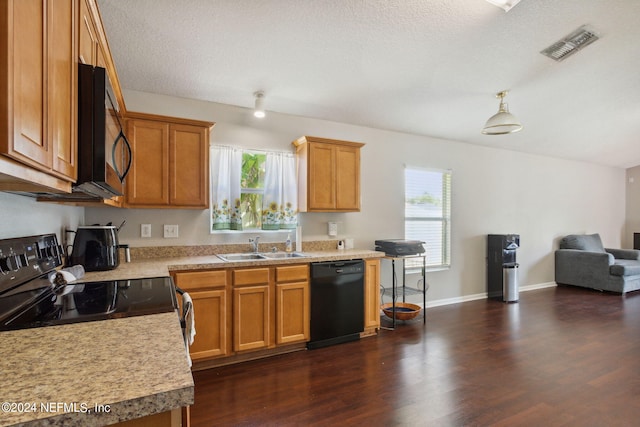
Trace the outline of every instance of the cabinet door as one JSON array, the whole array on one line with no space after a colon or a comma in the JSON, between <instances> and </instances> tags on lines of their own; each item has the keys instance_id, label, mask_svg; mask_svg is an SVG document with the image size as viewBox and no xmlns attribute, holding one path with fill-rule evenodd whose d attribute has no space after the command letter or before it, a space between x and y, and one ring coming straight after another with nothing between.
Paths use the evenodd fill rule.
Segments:
<instances>
[{"instance_id":1,"label":"cabinet door","mask_svg":"<svg viewBox=\"0 0 640 427\"><path fill-rule=\"evenodd\" d=\"M380 326L380 259L371 259L365 261L365 318L364 320L365 332L374 331Z\"/></svg>"},{"instance_id":2,"label":"cabinet door","mask_svg":"<svg viewBox=\"0 0 640 427\"><path fill-rule=\"evenodd\" d=\"M302 282L281 284L276 284L276 341L277 345L298 342L309 341L310 333L309 281Z\"/></svg>"},{"instance_id":3,"label":"cabinet door","mask_svg":"<svg viewBox=\"0 0 640 427\"><path fill-rule=\"evenodd\" d=\"M130 171L126 178L127 186L126 197L128 205L135 206L155 205L156 206L169 205L169 125L162 122L143 120L129 120L128 125L128 136L133 152L133 159Z\"/></svg>"},{"instance_id":4,"label":"cabinet door","mask_svg":"<svg viewBox=\"0 0 640 427\"><path fill-rule=\"evenodd\" d=\"M86 0L79 0L79 25L78 48L78 58L81 63L96 66L97 64L98 39L95 24L89 11L89 7Z\"/></svg>"},{"instance_id":5,"label":"cabinet door","mask_svg":"<svg viewBox=\"0 0 640 427\"><path fill-rule=\"evenodd\" d=\"M302 265L280 266L275 268L276 284L276 312L275 316L276 326L275 332L277 345L308 341L310 336L310 302L309 279L309 264Z\"/></svg>"},{"instance_id":6,"label":"cabinet door","mask_svg":"<svg viewBox=\"0 0 640 427\"><path fill-rule=\"evenodd\" d=\"M361 149L347 146L336 146L335 151L336 200L336 209L341 210L360 211L360 166L359 151Z\"/></svg>"},{"instance_id":7,"label":"cabinet door","mask_svg":"<svg viewBox=\"0 0 640 427\"><path fill-rule=\"evenodd\" d=\"M224 289L189 292L193 301L196 332L193 343L190 347L190 355L194 361L217 356L226 356L229 352L227 345L227 291Z\"/></svg>"},{"instance_id":8,"label":"cabinet door","mask_svg":"<svg viewBox=\"0 0 640 427\"><path fill-rule=\"evenodd\" d=\"M308 210L331 210L336 208L336 195L335 190L336 186L335 167L335 147L329 144L319 143L312 143L309 145L308 188Z\"/></svg>"},{"instance_id":9,"label":"cabinet door","mask_svg":"<svg viewBox=\"0 0 640 427\"><path fill-rule=\"evenodd\" d=\"M263 285L261 286L251 286L234 288L234 302L233 306L234 318L233 330L235 351L251 350L267 348L269 344L269 285Z\"/></svg>"},{"instance_id":10,"label":"cabinet door","mask_svg":"<svg viewBox=\"0 0 640 427\"><path fill-rule=\"evenodd\" d=\"M208 157L209 150L208 129L202 127L178 124L171 124L170 129L170 166L169 170L170 184L170 204L188 207L199 207L204 209L208 207L209 170Z\"/></svg>"},{"instance_id":11,"label":"cabinet door","mask_svg":"<svg viewBox=\"0 0 640 427\"><path fill-rule=\"evenodd\" d=\"M48 100L47 105L48 127L48 140L51 147L53 163L52 167L53 171L63 178L67 178L71 181L75 182L77 178L77 72L76 51L76 0L56 0L48 2L48 79L47 86Z\"/></svg>"},{"instance_id":12,"label":"cabinet door","mask_svg":"<svg viewBox=\"0 0 640 427\"><path fill-rule=\"evenodd\" d=\"M3 153L14 159L42 170L51 170L52 158L47 138L46 123L46 42L47 14L46 3L41 0L7 0L0 6L6 10L5 20L2 24L3 40L7 50L3 55L8 57L7 75L2 77L7 81L2 83L2 94L7 100L7 116L11 120L6 131L7 138L0 138L0 146Z\"/></svg>"}]
</instances>

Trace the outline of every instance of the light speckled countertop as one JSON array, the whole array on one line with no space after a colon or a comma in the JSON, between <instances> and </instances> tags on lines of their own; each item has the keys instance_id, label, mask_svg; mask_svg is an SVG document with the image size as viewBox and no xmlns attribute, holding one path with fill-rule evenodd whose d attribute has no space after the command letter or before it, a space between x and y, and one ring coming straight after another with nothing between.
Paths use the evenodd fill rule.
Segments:
<instances>
[{"instance_id":1,"label":"light speckled countertop","mask_svg":"<svg viewBox=\"0 0 640 427\"><path fill-rule=\"evenodd\" d=\"M191 405L194 397L192 376L187 360L177 312L151 315L4 332L0 333L0 400L23 405L12 408L3 406L0 412L0 425L57 426L100 426ZM109 412L94 412L95 405L107 405Z\"/></svg>"},{"instance_id":2,"label":"light speckled countertop","mask_svg":"<svg viewBox=\"0 0 640 427\"><path fill-rule=\"evenodd\" d=\"M142 259L136 260L135 258L129 263L121 262L117 269L103 272L88 272L79 282L87 281L118 280L137 278L167 276L172 271L197 270L248 266L260 266L280 264L293 264L328 261L338 261L342 260L376 258L384 257L384 253L370 250L354 249L347 250L304 251L307 257L279 259L273 259L227 262L213 255L166 257Z\"/></svg>"},{"instance_id":3,"label":"light speckled countertop","mask_svg":"<svg viewBox=\"0 0 640 427\"><path fill-rule=\"evenodd\" d=\"M0 400L18 404L35 403L36 411L0 411L0 425L57 426L100 426L166 411L194 403L193 381L186 357L178 314L168 313L5 332L0 333ZM88 272L78 283L82 282L168 276L171 271L177 271L303 263L384 257L383 253L370 250L349 249L304 251L308 257L227 262L212 254L200 254L189 257L180 252L173 256L160 252L164 256L134 259L129 263L121 262L117 269L103 272ZM110 412L87 413L85 409L92 409L97 405L108 405ZM56 411L43 412L41 405Z\"/></svg>"}]
</instances>

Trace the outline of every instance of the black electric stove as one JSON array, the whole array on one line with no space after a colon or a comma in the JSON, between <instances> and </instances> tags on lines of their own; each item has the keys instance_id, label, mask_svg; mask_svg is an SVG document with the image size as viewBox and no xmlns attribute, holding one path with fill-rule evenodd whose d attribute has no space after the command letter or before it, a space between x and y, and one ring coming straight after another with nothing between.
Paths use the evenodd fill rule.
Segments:
<instances>
[{"instance_id":1,"label":"black electric stove","mask_svg":"<svg viewBox=\"0 0 640 427\"><path fill-rule=\"evenodd\" d=\"M61 266L63 250L58 244L55 234L0 240L0 331L91 321L169 312L177 309L176 289L170 277L162 277L80 283L67 283L63 280L50 281L49 277L56 268Z\"/></svg>"}]
</instances>

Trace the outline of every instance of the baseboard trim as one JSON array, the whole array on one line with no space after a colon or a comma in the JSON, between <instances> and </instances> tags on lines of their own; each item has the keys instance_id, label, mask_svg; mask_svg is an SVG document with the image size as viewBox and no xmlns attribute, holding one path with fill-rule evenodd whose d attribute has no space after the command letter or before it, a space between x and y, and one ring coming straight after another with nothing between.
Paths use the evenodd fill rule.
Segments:
<instances>
[{"instance_id":1,"label":"baseboard trim","mask_svg":"<svg viewBox=\"0 0 640 427\"><path fill-rule=\"evenodd\" d=\"M427 308L455 304L477 300L486 299L488 294L484 292L482 293L462 296L460 297L448 298L430 301L427 302ZM526 285L519 288L519 292L525 292L540 289L553 287L557 286L556 282L544 282L538 284Z\"/></svg>"}]
</instances>

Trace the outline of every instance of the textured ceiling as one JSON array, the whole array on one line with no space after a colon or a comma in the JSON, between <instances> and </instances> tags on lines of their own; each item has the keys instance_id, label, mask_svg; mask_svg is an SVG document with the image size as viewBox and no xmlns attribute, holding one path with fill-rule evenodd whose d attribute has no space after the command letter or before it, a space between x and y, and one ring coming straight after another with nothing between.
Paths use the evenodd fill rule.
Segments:
<instances>
[{"instance_id":1,"label":"textured ceiling","mask_svg":"<svg viewBox=\"0 0 640 427\"><path fill-rule=\"evenodd\" d=\"M640 52L635 43L640 39L640 0L523 0L508 13L482 0L97 0L123 88L253 108L253 91L264 90L266 110L367 126L620 167L640 166ZM555 62L538 52L587 23L600 35L600 40L561 62ZM479 130L499 106L494 93L509 88L506 100L512 113L520 119L525 127L520 133L497 136L482 135Z\"/></svg>"}]
</instances>

